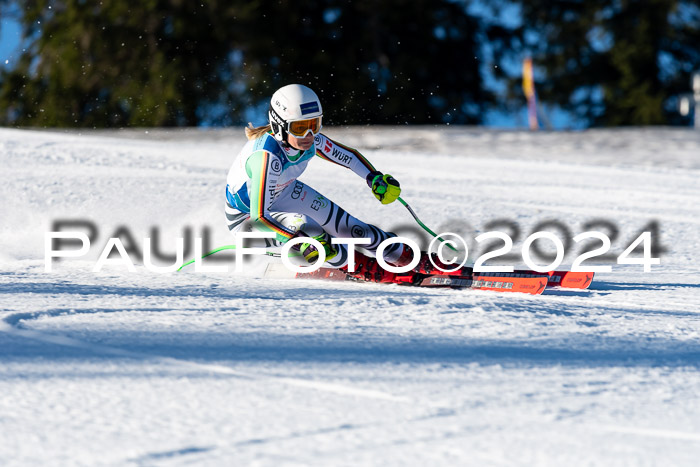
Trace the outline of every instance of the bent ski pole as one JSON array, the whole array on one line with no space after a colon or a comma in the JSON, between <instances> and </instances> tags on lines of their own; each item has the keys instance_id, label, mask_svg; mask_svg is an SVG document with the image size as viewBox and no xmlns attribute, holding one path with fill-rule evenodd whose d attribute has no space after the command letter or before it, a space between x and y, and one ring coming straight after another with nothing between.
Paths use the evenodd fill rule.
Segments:
<instances>
[{"instance_id":1,"label":"bent ski pole","mask_svg":"<svg viewBox=\"0 0 700 467\"><path fill-rule=\"evenodd\" d=\"M225 250L235 250L237 245L225 245L215 249L201 256L201 259L205 258L218 252ZM181 271L184 267L194 263L197 260L195 259L190 260L190 261L183 263L177 271ZM264 253L267 256L271 256L276 257L280 256L279 253L268 251ZM300 254L288 254L288 257L300 256Z\"/></svg>"},{"instance_id":2,"label":"bent ski pole","mask_svg":"<svg viewBox=\"0 0 700 467\"><path fill-rule=\"evenodd\" d=\"M221 247L220 247L213 250L201 256L202 259L213 254L223 250L230 249L234 249L237 247L234 245L226 245ZM184 267L193 263L197 260L193 259L183 264L182 265L177 271L181 271Z\"/></svg>"},{"instance_id":3,"label":"bent ski pole","mask_svg":"<svg viewBox=\"0 0 700 467\"><path fill-rule=\"evenodd\" d=\"M410 213L420 226L427 232L442 242L455 252L459 251L455 248L448 242L440 237L424 224L418 217L411 207L400 197L398 197L398 201L404 206L405 206Z\"/></svg>"}]
</instances>

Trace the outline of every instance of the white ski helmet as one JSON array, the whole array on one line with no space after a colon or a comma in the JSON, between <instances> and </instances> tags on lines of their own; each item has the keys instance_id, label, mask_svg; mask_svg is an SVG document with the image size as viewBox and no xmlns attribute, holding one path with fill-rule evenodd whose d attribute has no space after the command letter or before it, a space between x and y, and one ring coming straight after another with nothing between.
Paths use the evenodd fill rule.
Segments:
<instances>
[{"instance_id":1,"label":"white ski helmet","mask_svg":"<svg viewBox=\"0 0 700 467\"><path fill-rule=\"evenodd\" d=\"M279 141L286 141L287 133L291 132L294 136L303 137L310 131L315 135L321 130L322 107L319 99L314 91L304 85L296 84L291 84L278 89L272 96L268 114L269 122L275 138ZM294 122L300 122L297 126L290 125Z\"/></svg>"}]
</instances>

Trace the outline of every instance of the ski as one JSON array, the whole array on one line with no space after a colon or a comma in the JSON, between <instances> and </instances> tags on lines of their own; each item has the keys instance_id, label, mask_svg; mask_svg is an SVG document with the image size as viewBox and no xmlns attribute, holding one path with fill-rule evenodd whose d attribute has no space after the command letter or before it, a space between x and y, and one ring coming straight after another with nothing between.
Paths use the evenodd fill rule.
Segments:
<instances>
[{"instance_id":1,"label":"ski","mask_svg":"<svg viewBox=\"0 0 700 467\"><path fill-rule=\"evenodd\" d=\"M579 289L587 289L592 282L594 276L594 272L583 272L561 271L539 272L528 270L515 270L514 273L519 274L523 274L544 275L548 276L547 287L557 287Z\"/></svg>"},{"instance_id":2,"label":"ski","mask_svg":"<svg viewBox=\"0 0 700 467\"><path fill-rule=\"evenodd\" d=\"M445 288L487 290L499 292L516 292L534 295L542 294L547 287L548 277L542 274L520 273L490 273L459 276L433 275L405 275L397 274L391 283L420 287L434 287ZM269 263L264 276L270 278L291 278L336 281L362 281L338 269L328 268L322 268L310 273L294 273L279 263Z\"/></svg>"},{"instance_id":3,"label":"ski","mask_svg":"<svg viewBox=\"0 0 700 467\"><path fill-rule=\"evenodd\" d=\"M419 284L420 286L431 287L440 287L467 288L481 290L487 290L499 292L515 292L536 295L542 294L546 288L548 283L547 276L541 275L510 273L492 273L487 275L479 274L475 274L467 276L456 276L434 275L424 278Z\"/></svg>"},{"instance_id":4,"label":"ski","mask_svg":"<svg viewBox=\"0 0 700 467\"><path fill-rule=\"evenodd\" d=\"M515 270L512 274L536 276L547 276L548 280L547 287L556 287L578 289L587 289L590 285L594 276L593 272L552 271L548 272L539 272L531 270ZM302 276L309 278L331 280L345 280L345 273L329 268L321 268L314 273ZM209 252L202 256L203 258L223 250L235 249L236 245L226 245ZM295 276L282 271L278 272L269 271L278 277L290 278ZM269 251L264 254L271 257L280 257L278 252ZM182 270L186 266L195 262L195 260L191 260L181 266L178 270ZM486 274L476 274L482 277ZM407 282L404 280L400 280L396 282Z\"/></svg>"},{"instance_id":5,"label":"ski","mask_svg":"<svg viewBox=\"0 0 700 467\"><path fill-rule=\"evenodd\" d=\"M593 272L581 272L561 271L539 272L531 270L516 270L511 273L476 273L471 276L475 277L476 285L469 285L468 288L484 288L495 289L492 286L486 287L479 286L483 283L500 283L504 277L508 277L516 279L518 284L527 284L534 281L525 281L526 278L534 278L536 283L542 277L547 278L547 287L556 287L578 289L585 289L589 287L592 281L594 274ZM301 278L331 280L345 280L347 275L342 271L330 268L322 268L310 274L298 274L297 277ZM395 282L400 283L405 283L411 280L399 275ZM439 284L438 278L452 277L453 276L433 275L436 280L435 285ZM446 284L447 287L456 287L456 285ZM427 286L431 286L432 284L425 283L420 285ZM467 276L456 276L459 277L469 277Z\"/></svg>"}]
</instances>

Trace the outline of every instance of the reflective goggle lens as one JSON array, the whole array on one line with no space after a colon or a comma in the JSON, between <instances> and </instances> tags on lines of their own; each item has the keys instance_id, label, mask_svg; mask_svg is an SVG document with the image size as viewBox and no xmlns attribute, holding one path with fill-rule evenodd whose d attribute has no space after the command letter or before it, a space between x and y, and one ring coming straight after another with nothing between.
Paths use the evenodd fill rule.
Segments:
<instances>
[{"instance_id":1,"label":"reflective goggle lens","mask_svg":"<svg viewBox=\"0 0 700 467\"><path fill-rule=\"evenodd\" d=\"M297 137L304 137L309 130L315 135L320 131L321 125L321 117L317 117L312 119L293 121L288 124L289 128L288 129L289 133Z\"/></svg>"}]
</instances>

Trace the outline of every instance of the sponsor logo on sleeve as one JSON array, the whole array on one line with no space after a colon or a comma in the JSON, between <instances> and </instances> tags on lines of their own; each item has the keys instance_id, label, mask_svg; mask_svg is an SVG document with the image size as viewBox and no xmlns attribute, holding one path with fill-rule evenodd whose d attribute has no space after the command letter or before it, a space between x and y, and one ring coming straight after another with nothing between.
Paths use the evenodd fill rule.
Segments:
<instances>
[{"instance_id":1,"label":"sponsor logo on sleeve","mask_svg":"<svg viewBox=\"0 0 700 467\"><path fill-rule=\"evenodd\" d=\"M348 155L343 153L339 150L335 148L332 152L332 157L336 159L339 163L344 164L348 164L352 158Z\"/></svg>"}]
</instances>

